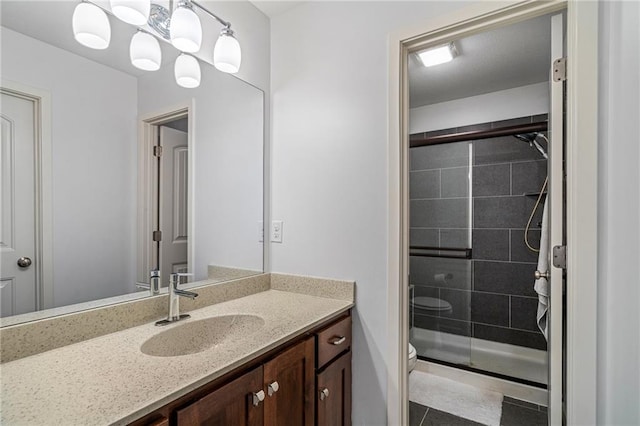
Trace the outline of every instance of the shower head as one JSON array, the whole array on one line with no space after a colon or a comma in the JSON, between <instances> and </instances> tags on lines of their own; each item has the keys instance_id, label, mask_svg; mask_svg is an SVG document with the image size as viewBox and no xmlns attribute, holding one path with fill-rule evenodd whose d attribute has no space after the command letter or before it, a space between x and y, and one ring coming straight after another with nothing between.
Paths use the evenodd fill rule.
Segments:
<instances>
[{"instance_id":1,"label":"shower head","mask_svg":"<svg viewBox=\"0 0 640 426\"><path fill-rule=\"evenodd\" d=\"M535 132L530 133L516 134L514 137L529 144L531 146L536 148L545 159L548 159L548 155L544 149L537 141L537 137L542 137L548 144L548 140L543 134Z\"/></svg>"},{"instance_id":2,"label":"shower head","mask_svg":"<svg viewBox=\"0 0 640 426\"><path fill-rule=\"evenodd\" d=\"M516 137L516 138L529 144L532 144L535 139L537 138L538 134L539 133L531 132L533 133L529 133L517 134L513 136Z\"/></svg>"}]
</instances>

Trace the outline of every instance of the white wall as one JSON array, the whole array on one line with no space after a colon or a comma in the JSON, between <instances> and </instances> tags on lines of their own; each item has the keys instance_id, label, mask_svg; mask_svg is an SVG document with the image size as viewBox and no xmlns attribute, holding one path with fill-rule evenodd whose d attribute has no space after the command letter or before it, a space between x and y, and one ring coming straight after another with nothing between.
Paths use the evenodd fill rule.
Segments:
<instances>
[{"instance_id":1,"label":"white wall","mask_svg":"<svg viewBox=\"0 0 640 426\"><path fill-rule=\"evenodd\" d=\"M510 119L548 113L549 105L549 82L538 83L476 96L414 108L410 110L409 134L459 127L469 125Z\"/></svg>"},{"instance_id":2,"label":"white wall","mask_svg":"<svg viewBox=\"0 0 640 426\"><path fill-rule=\"evenodd\" d=\"M208 265L214 265L255 270L263 270L263 257L262 244L258 240L258 222L262 220L263 208L263 95L261 91L227 74L222 73L211 66L201 65L202 79L200 87L193 89L184 89L175 84L172 67L164 67L153 73L148 73L140 77L138 87L139 113L143 115L157 112L184 102L195 100L195 141L190 153L195 159L194 189L195 211L189 213L197 231L189 236L193 241L195 254L194 265L190 265L196 280L206 279Z\"/></svg>"},{"instance_id":3,"label":"white wall","mask_svg":"<svg viewBox=\"0 0 640 426\"><path fill-rule=\"evenodd\" d=\"M640 21L640 2L601 2L600 6L599 39L600 56L599 79L600 112L599 123L599 231L598 324L598 425L640 425L640 171L640 120L640 31L638 25Z\"/></svg>"},{"instance_id":4,"label":"white wall","mask_svg":"<svg viewBox=\"0 0 640 426\"><path fill-rule=\"evenodd\" d=\"M387 207L388 34L395 29L465 6L463 2L305 2L271 21L272 81L272 216L284 221L283 244L271 244L271 271L354 279L357 283L353 352L353 419L355 425L381 425L386 423L386 358L389 349L387 345Z\"/></svg>"},{"instance_id":5,"label":"white wall","mask_svg":"<svg viewBox=\"0 0 640 426\"><path fill-rule=\"evenodd\" d=\"M135 249L136 125L137 105L136 78L8 29L2 27L2 78L48 91L52 96L53 208L54 304L60 306L118 295L130 292L135 279Z\"/></svg>"}]
</instances>

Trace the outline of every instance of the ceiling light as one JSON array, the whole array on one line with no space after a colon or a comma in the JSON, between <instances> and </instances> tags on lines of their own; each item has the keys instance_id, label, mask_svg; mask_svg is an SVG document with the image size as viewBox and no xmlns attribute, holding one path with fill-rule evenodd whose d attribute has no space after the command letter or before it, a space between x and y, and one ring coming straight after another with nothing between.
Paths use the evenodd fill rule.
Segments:
<instances>
[{"instance_id":1,"label":"ceiling light","mask_svg":"<svg viewBox=\"0 0 640 426\"><path fill-rule=\"evenodd\" d=\"M77 5L74 11L72 19L72 26L75 39L81 44L90 48L97 49L105 49L109 46L111 34L111 30L109 21L105 12L97 6L92 4L83 2Z\"/></svg>"},{"instance_id":2,"label":"ceiling light","mask_svg":"<svg viewBox=\"0 0 640 426\"><path fill-rule=\"evenodd\" d=\"M227 27L222 30L214 48L214 58L213 56L214 66L220 71L228 73L235 73L239 70L241 62L241 49L239 43L235 37L233 31Z\"/></svg>"},{"instance_id":3,"label":"ceiling light","mask_svg":"<svg viewBox=\"0 0 640 426\"><path fill-rule=\"evenodd\" d=\"M170 26L170 35L171 43L178 49L184 52L193 53L200 50L202 38L202 28L199 18L188 1L181 0L171 17Z\"/></svg>"},{"instance_id":4,"label":"ceiling light","mask_svg":"<svg viewBox=\"0 0 640 426\"><path fill-rule=\"evenodd\" d=\"M449 43L449 44L442 46L435 47L418 53L417 54L420 59L425 67L433 66L449 62L455 57L457 56L457 51L453 43Z\"/></svg>"},{"instance_id":5,"label":"ceiling light","mask_svg":"<svg viewBox=\"0 0 640 426\"><path fill-rule=\"evenodd\" d=\"M197 59L190 55L182 53L176 60L174 70L175 78L178 85L187 88L195 88L200 85L201 75L200 67Z\"/></svg>"},{"instance_id":6,"label":"ceiling light","mask_svg":"<svg viewBox=\"0 0 640 426\"><path fill-rule=\"evenodd\" d=\"M138 26L144 25L148 21L150 10L150 0L110 0L111 10L116 17L127 23Z\"/></svg>"},{"instance_id":7,"label":"ceiling light","mask_svg":"<svg viewBox=\"0 0 640 426\"><path fill-rule=\"evenodd\" d=\"M138 68L147 71L155 71L159 69L161 65L161 51L159 43L157 39L151 35L140 30L131 38L130 49L130 55L131 63Z\"/></svg>"}]
</instances>

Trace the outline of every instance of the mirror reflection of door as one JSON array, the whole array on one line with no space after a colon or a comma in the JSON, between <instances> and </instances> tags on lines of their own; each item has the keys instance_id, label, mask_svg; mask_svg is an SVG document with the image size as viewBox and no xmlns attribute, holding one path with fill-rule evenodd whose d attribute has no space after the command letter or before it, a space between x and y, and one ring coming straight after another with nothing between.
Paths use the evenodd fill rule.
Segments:
<instances>
[{"instance_id":1,"label":"mirror reflection of door","mask_svg":"<svg viewBox=\"0 0 640 426\"><path fill-rule=\"evenodd\" d=\"M1 145L0 152L1 174L1 192L0 249L1 253L0 302L0 315L3 317L34 311L38 305L35 261L36 257L36 205L34 196L36 185L36 137L37 133L34 100L3 90L1 100L2 110L1 119Z\"/></svg>"},{"instance_id":2,"label":"mirror reflection of door","mask_svg":"<svg viewBox=\"0 0 640 426\"><path fill-rule=\"evenodd\" d=\"M162 148L159 158L159 216L158 221L161 234L161 241L159 241L159 268L161 272L161 281L163 286L168 285L170 272L188 272L188 195L188 144L187 119L183 118L160 126L159 131L159 143Z\"/></svg>"}]
</instances>

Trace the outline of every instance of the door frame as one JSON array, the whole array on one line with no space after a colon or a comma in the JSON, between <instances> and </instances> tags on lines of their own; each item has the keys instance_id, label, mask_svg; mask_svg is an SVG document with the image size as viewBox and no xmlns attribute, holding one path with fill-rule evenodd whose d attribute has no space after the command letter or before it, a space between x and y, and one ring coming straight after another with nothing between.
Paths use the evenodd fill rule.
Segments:
<instances>
[{"instance_id":1,"label":"door frame","mask_svg":"<svg viewBox=\"0 0 640 426\"><path fill-rule=\"evenodd\" d=\"M36 305L38 310L54 308L53 245L52 167L52 120L51 115L52 97L50 92L3 78L0 82L2 92L29 100L34 103L35 133L35 194L35 251L37 261L34 266L36 270Z\"/></svg>"},{"instance_id":2,"label":"door frame","mask_svg":"<svg viewBox=\"0 0 640 426\"><path fill-rule=\"evenodd\" d=\"M408 196L408 112L407 54L410 48L440 44L450 38L466 36L508 24L565 9L567 13L567 58L568 62L566 132L567 208L567 246L566 333L566 373L567 387L565 401L567 424L596 424L597 286L597 139L598 8L598 2L552 0L547 2L528 0L480 2L425 22L398 30L389 36L389 84L388 207L388 313L389 341L387 389L387 420L389 425L408 424L408 282L408 223L409 219Z\"/></svg>"},{"instance_id":3,"label":"door frame","mask_svg":"<svg viewBox=\"0 0 640 426\"><path fill-rule=\"evenodd\" d=\"M188 181L187 200L189 216L187 250L187 259L190 266L194 264L194 237L195 221L193 216L194 208L195 143L195 100L191 99L154 112L141 115L138 120L138 177L137 200L137 245L136 279L138 283L149 283L149 271L155 267L160 261L157 245L151 244L153 231L158 229L158 165L153 156L153 147L158 143L159 126L175 120L187 117L188 123Z\"/></svg>"}]
</instances>

